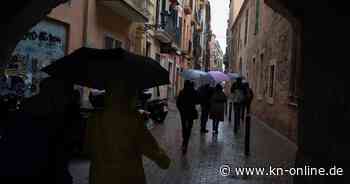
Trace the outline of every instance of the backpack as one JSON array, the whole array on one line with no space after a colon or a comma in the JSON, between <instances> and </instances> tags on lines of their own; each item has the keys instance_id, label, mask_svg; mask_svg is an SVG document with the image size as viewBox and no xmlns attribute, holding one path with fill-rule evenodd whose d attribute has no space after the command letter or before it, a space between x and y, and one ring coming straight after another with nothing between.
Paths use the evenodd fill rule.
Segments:
<instances>
[{"instance_id":1,"label":"backpack","mask_svg":"<svg viewBox=\"0 0 350 184\"><path fill-rule=\"evenodd\" d=\"M240 88L236 88L234 91L233 100L234 102L241 103L243 102L245 98L244 91Z\"/></svg>"}]
</instances>

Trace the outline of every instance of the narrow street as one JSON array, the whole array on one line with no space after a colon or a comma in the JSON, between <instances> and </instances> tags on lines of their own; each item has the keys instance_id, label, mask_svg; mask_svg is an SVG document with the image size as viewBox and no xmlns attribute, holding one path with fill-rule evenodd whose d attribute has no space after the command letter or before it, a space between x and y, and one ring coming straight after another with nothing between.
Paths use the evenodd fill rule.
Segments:
<instances>
[{"instance_id":1,"label":"narrow street","mask_svg":"<svg viewBox=\"0 0 350 184\"><path fill-rule=\"evenodd\" d=\"M229 165L233 167L259 167L268 168L269 166L286 168L293 167L293 163L296 147L286 139L280 136L270 129L253 119L251 133L251 155L248 159L244 155L244 134L242 128L238 135L233 135L233 124L226 121L220 124L219 132L218 136L212 135L211 131L205 135L199 134L199 121L195 122L187 155L183 156L181 152L181 143L182 139L179 115L174 105L170 105L170 112L164 125L157 125L151 131L158 141L168 153L172 160L172 166L167 170L161 170L152 162L146 158L144 160L144 167L148 183L153 184L174 184L225 183L244 184L248 183L255 184L287 184L292 183L292 177L286 176L271 176L267 177L257 176L252 176L244 177L232 176L224 177L220 175L219 168L223 165ZM74 184L88 184L88 178L89 164L85 161L73 161L70 169L74 176ZM211 130L211 120L208 124L208 129Z\"/></svg>"}]
</instances>

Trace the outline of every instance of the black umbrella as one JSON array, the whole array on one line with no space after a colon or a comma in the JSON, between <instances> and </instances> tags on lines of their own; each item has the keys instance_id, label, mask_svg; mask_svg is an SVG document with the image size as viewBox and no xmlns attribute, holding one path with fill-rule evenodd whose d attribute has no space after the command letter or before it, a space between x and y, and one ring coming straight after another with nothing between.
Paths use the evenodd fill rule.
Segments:
<instances>
[{"instance_id":1,"label":"black umbrella","mask_svg":"<svg viewBox=\"0 0 350 184\"><path fill-rule=\"evenodd\" d=\"M96 49L83 47L51 64L41 70L53 77L60 78L66 80L72 81L77 84L97 89L105 89L105 83L117 80L124 80L131 83L140 89L145 89L167 84L169 84L169 72L165 69L156 61L150 58L134 54L131 53L122 49Z\"/></svg>"}]
</instances>

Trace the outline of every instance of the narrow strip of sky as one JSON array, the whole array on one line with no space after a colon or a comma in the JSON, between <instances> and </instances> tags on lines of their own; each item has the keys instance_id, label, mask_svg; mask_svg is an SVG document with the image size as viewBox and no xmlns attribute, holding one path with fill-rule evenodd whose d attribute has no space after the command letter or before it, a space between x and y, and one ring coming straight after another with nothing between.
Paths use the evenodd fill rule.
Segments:
<instances>
[{"instance_id":1,"label":"narrow strip of sky","mask_svg":"<svg viewBox=\"0 0 350 184\"><path fill-rule=\"evenodd\" d=\"M221 48L225 54L226 46L226 35L227 23L229 15L229 6L230 0L209 0L211 5L211 24L213 32L217 37L218 42L219 41Z\"/></svg>"}]
</instances>

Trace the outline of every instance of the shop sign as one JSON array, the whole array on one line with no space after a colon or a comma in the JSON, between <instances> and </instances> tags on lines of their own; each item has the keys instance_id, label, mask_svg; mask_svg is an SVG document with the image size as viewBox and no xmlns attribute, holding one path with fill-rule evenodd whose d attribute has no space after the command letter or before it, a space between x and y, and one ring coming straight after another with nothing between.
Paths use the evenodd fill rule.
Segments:
<instances>
[{"instance_id":1,"label":"shop sign","mask_svg":"<svg viewBox=\"0 0 350 184\"><path fill-rule=\"evenodd\" d=\"M67 26L64 24L49 20L44 20L36 25L28 32L24 35L22 39L18 44L13 53L9 64L6 71L8 75L14 75L21 76L25 82L25 96L32 96L35 92L31 89L37 89L39 82L44 78L48 76L44 73L40 71L42 68L50 64L54 61L62 57L66 54L67 44Z\"/></svg>"}]
</instances>

